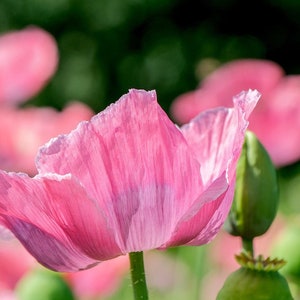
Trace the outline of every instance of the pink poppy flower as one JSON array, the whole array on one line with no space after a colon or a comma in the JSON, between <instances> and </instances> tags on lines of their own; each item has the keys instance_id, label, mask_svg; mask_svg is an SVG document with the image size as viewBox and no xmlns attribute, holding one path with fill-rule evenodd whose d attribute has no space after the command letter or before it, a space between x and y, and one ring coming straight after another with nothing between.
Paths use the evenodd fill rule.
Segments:
<instances>
[{"instance_id":1,"label":"pink poppy flower","mask_svg":"<svg viewBox=\"0 0 300 300\"><path fill-rule=\"evenodd\" d=\"M20 31L13 31L0 36L0 103L13 104L22 102L27 100L33 96L44 87L48 80L53 75L56 70L58 61L58 52L55 39L47 32L40 28L32 26Z\"/></svg>"},{"instance_id":2,"label":"pink poppy flower","mask_svg":"<svg viewBox=\"0 0 300 300\"><path fill-rule=\"evenodd\" d=\"M294 162L300 159L300 75L293 75L285 76L283 69L274 62L265 60L245 59L230 62L217 69L203 80L197 90L179 96L173 103L171 107L171 113L175 120L180 123L186 123L201 111L211 107L220 106L230 106L231 96L240 90L255 89L259 90L263 96L256 110L251 116L249 129L253 131L268 151L275 165L280 166L286 165Z\"/></svg>"},{"instance_id":3,"label":"pink poppy flower","mask_svg":"<svg viewBox=\"0 0 300 300\"><path fill-rule=\"evenodd\" d=\"M188 124L180 128L174 125L157 103L155 91L131 90L128 94L89 121L81 122L77 128L68 135L62 135L52 140L39 150L36 163L39 173L32 179L25 174L0 172L0 224L10 230L39 262L50 269L61 271L75 271L91 267L100 262L131 252L182 245L200 245L208 242L216 235L227 216L233 198L236 165L242 146L249 115L254 108L260 95L257 91L242 92L234 98L234 108L220 108L202 113Z\"/></svg>"},{"instance_id":4,"label":"pink poppy flower","mask_svg":"<svg viewBox=\"0 0 300 300\"><path fill-rule=\"evenodd\" d=\"M79 102L71 102L61 113L52 108L48 107L41 108L31 107L21 109L17 109L12 107L1 107L0 112L0 167L8 171L12 171L25 172L33 175L37 173L35 165L35 156L39 147L45 143L52 137L56 135L69 132L81 121L90 119L93 114L92 110L84 104Z\"/></svg>"}]
</instances>

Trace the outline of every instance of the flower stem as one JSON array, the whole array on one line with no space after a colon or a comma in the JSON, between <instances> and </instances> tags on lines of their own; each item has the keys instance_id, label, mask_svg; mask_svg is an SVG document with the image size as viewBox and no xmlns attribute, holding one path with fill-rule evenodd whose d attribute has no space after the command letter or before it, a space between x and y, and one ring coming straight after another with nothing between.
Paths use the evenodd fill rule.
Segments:
<instances>
[{"instance_id":1,"label":"flower stem","mask_svg":"<svg viewBox=\"0 0 300 300\"><path fill-rule=\"evenodd\" d=\"M249 240L245 239L242 239L242 244L243 250L244 250L249 253L252 257L254 256L253 243L253 239Z\"/></svg>"},{"instance_id":2,"label":"flower stem","mask_svg":"<svg viewBox=\"0 0 300 300\"><path fill-rule=\"evenodd\" d=\"M131 252L133 253L129 253L130 264L131 278L133 287L134 297L135 300L148 300L148 294L146 281L144 268L143 253L144 252Z\"/></svg>"}]
</instances>

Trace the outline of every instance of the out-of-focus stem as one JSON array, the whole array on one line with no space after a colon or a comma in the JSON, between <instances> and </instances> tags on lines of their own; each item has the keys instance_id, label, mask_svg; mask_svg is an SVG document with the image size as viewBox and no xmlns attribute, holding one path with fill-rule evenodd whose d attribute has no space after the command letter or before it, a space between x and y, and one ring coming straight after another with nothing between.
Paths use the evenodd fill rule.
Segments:
<instances>
[{"instance_id":1,"label":"out-of-focus stem","mask_svg":"<svg viewBox=\"0 0 300 300\"><path fill-rule=\"evenodd\" d=\"M242 244L243 250L250 254L253 258L254 255L253 244L253 239L250 240L242 239Z\"/></svg>"}]
</instances>

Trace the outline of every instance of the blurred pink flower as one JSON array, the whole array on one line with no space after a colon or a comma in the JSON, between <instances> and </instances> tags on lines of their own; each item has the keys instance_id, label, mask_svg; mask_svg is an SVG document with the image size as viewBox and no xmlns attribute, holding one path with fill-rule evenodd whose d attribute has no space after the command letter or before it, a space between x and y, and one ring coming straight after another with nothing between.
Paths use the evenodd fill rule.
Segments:
<instances>
[{"instance_id":1,"label":"blurred pink flower","mask_svg":"<svg viewBox=\"0 0 300 300\"><path fill-rule=\"evenodd\" d=\"M8 241L0 241L0 300L19 300L15 293L15 289L20 279L32 268L36 265L36 261L16 239Z\"/></svg>"},{"instance_id":2,"label":"blurred pink flower","mask_svg":"<svg viewBox=\"0 0 300 300\"><path fill-rule=\"evenodd\" d=\"M181 245L200 245L208 242L216 235L227 216L233 198L236 164L239 157L248 123L247 119L254 108L260 95L257 91L242 92L234 98L234 108L219 108L202 113L188 124L180 128L173 124L157 103L155 91L131 90L117 102L88 121L82 123L68 135L62 135L52 140L40 149L37 158L38 175L31 179L25 174L0 172L0 224L9 229L40 263L51 269L70 272L91 267L101 261L106 260L131 252Z\"/></svg>"},{"instance_id":3,"label":"blurred pink flower","mask_svg":"<svg viewBox=\"0 0 300 300\"><path fill-rule=\"evenodd\" d=\"M9 241L0 241L0 266L1 264L0 273L0 292L8 291L13 291L17 283L24 274L37 263L35 260L24 248L17 240L13 240Z\"/></svg>"},{"instance_id":4,"label":"blurred pink flower","mask_svg":"<svg viewBox=\"0 0 300 300\"><path fill-rule=\"evenodd\" d=\"M129 261L127 256L121 256L115 258L111 260L105 261L95 267L91 269L80 271L81 272L66 273L65 276L75 294L79 299L83 299L95 297L107 297L112 295L117 289L120 285L124 276L128 273L129 267Z\"/></svg>"},{"instance_id":5,"label":"blurred pink flower","mask_svg":"<svg viewBox=\"0 0 300 300\"><path fill-rule=\"evenodd\" d=\"M52 137L56 135L69 132L81 121L90 119L93 114L92 110L87 106L79 102L71 102L61 113L50 107L39 108L34 107L19 109L11 107L1 107L0 112L0 167L8 171L12 171L25 172L33 175L37 173L35 165L35 156L39 147L48 141Z\"/></svg>"},{"instance_id":6,"label":"blurred pink flower","mask_svg":"<svg viewBox=\"0 0 300 300\"><path fill-rule=\"evenodd\" d=\"M32 26L19 31L14 31L6 33L0 37L0 104L16 104L27 100L33 96L42 89L55 72L58 64L58 52L55 39L47 32L40 28Z\"/></svg>"},{"instance_id":7,"label":"blurred pink flower","mask_svg":"<svg viewBox=\"0 0 300 300\"><path fill-rule=\"evenodd\" d=\"M70 286L77 298L75 299L86 299L90 297L102 296L104 297L112 295L120 285L122 280L129 269L129 262L127 256L123 256L115 259L104 262L95 268L79 272L63 274L63 277ZM16 239L6 241L0 241L0 299L17 299L15 292L15 290L20 280L32 270L37 267L36 261Z\"/></svg>"},{"instance_id":8,"label":"blurred pink flower","mask_svg":"<svg viewBox=\"0 0 300 300\"><path fill-rule=\"evenodd\" d=\"M285 76L283 69L274 62L265 60L245 59L230 62L217 69L205 78L197 90L181 95L174 101L171 107L171 114L177 122L182 123L187 122L200 112L206 109L218 106L227 106L231 105L231 97L240 90L255 89L259 90L262 94L262 99L254 113L251 116L249 129L255 133L268 151L274 163L278 166L280 166L292 163L300 159L300 75L293 75Z\"/></svg>"}]
</instances>

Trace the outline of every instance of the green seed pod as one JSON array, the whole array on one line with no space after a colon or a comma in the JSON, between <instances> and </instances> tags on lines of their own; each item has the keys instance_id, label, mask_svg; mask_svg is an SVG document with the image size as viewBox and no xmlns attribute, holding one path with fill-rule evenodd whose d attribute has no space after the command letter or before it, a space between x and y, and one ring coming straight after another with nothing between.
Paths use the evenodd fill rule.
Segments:
<instances>
[{"instance_id":1,"label":"green seed pod","mask_svg":"<svg viewBox=\"0 0 300 300\"><path fill-rule=\"evenodd\" d=\"M256 258L245 252L240 253L242 254L236 255L236 259L241 266L238 270L229 275L218 295L216 300L265 300L269 299L284 300L292 300L293 298L286 279L278 272L286 263L283 259L273 259L269 258L265 259L260 255Z\"/></svg>"},{"instance_id":2,"label":"green seed pod","mask_svg":"<svg viewBox=\"0 0 300 300\"><path fill-rule=\"evenodd\" d=\"M279 199L278 186L276 170L267 152L253 133L247 130L242 151L237 167L237 174L235 194L231 210L225 224L225 228L230 234L242 237L242 239L251 241L255 237L264 234L268 229L272 223L276 215Z\"/></svg>"},{"instance_id":3,"label":"green seed pod","mask_svg":"<svg viewBox=\"0 0 300 300\"><path fill-rule=\"evenodd\" d=\"M236 271L229 275L224 284L217 297L217 300L265 300L269 299L284 300L293 300L288 284L285 278L277 271L271 271L259 270L242 267Z\"/></svg>"},{"instance_id":4,"label":"green seed pod","mask_svg":"<svg viewBox=\"0 0 300 300\"><path fill-rule=\"evenodd\" d=\"M44 269L38 269L31 271L23 277L19 283L16 288L16 293L19 300L31 300L35 299L44 300L73 300L75 299L72 292L70 288L67 284L63 279L60 274Z\"/></svg>"}]
</instances>

